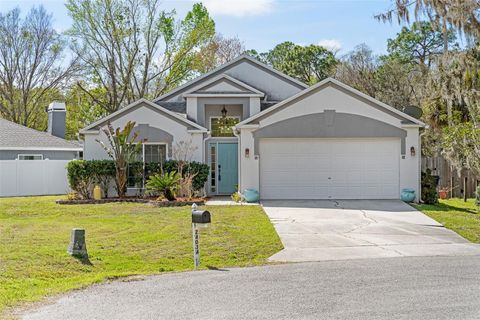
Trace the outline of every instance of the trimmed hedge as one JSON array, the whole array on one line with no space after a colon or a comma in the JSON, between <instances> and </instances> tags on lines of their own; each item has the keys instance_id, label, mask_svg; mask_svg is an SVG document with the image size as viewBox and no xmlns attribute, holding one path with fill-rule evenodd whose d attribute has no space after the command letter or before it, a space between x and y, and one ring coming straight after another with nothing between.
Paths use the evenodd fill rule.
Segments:
<instances>
[{"instance_id":1,"label":"trimmed hedge","mask_svg":"<svg viewBox=\"0 0 480 320\"><path fill-rule=\"evenodd\" d=\"M105 197L108 197L108 191L112 181L115 179L115 164L113 160L73 160L68 163L67 168L67 176L70 188L76 192L84 199L90 199L92 190L95 184L99 184L105 192ZM207 164L196 162L188 162L184 168L184 173L192 172L197 173L193 180L193 189L197 191L201 190L207 181L209 172L209 168ZM143 162L134 162L129 165L129 170L133 170L135 182L140 183L143 181L142 170L143 172ZM144 172L145 179L152 175L157 174L160 170L160 163L146 163ZM174 160L168 160L162 165L165 172L177 171L178 165L178 161Z\"/></svg>"},{"instance_id":2,"label":"trimmed hedge","mask_svg":"<svg viewBox=\"0 0 480 320\"><path fill-rule=\"evenodd\" d=\"M72 160L67 165L67 177L70 188L78 193L82 198L87 199L91 198L91 191L94 184L99 184L105 192L105 196L108 197L108 191L110 182L115 176L116 171L114 162L110 160Z\"/></svg>"}]
</instances>

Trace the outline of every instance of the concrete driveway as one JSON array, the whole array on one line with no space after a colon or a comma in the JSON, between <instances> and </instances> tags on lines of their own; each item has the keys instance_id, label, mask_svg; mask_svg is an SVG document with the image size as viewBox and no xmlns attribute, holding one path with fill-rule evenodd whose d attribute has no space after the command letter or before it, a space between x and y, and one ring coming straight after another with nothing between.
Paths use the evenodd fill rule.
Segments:
<instances>
[{"instance_id":1,"label":"concrete driveway","mask_svg":"<svg viewBox=\"0 0 480 320\"><path fill-rule=\"evenodd\" d=\"M298 201L262 201L263 208L273 223L284 245L285 249L271 257L269 260L287 262L313 261L412 256L435 256L480 255L480 245L472 244L454 232L447 229L437 222L399 200L300 200Z\"/></svg>"}]
</instances>

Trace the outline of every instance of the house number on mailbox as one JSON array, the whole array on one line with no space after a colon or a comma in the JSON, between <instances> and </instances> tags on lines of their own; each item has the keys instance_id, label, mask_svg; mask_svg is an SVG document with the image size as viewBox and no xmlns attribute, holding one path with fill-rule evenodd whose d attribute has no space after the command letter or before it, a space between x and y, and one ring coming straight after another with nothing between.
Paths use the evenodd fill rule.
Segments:
<instances>
[{"instance_id":1,"label":"house number on mailbox","mask_svg":"<svg viewBox=\"0 0 480 320\"><path fill-rule=\"evenodd\" d=\"M200 264L200 259L199 240L199 230L195 223L192 224L193 236L194 256L194 265L196 269Z\"/></svg>"}]
</instances>

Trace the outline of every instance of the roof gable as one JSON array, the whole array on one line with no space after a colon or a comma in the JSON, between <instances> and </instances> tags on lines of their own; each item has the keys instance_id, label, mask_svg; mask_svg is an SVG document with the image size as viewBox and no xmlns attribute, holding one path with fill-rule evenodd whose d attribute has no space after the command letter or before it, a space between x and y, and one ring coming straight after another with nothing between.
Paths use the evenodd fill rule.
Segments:
<instances>
[{"instance_id":1,"label":"roof gable","mask_svg":"<svg viewBox=\"0 0 480 320\"><path fill-rule=\"evenodd\" d=\"M248 86L253 87L268 96L274 96L268 89L272 88L271 81L262 81L262 76L266 77L277 82L277 86L281 84L290 90L281 89L281 92L285 95L285 91L291 92L290 96L308 87L308 86L300 81L278 71L269 66L258 61L247 55L242 55L237 58L213 70L190 81L153 100L154 102L163 101L179 101L183 94L195 87L202 86L202 83L210 82L212 78L225 74L239 81ZM239 70L241 66L244 66L244 71ZM253 83L258 80L258 84ZM252 75L252 72L257 73Z\"/></svg>"},{"instance_id":2,"label":"roof gable","mask_svg":"<svg viewBox=\"0 0 480 320\"><path fill-rule=\"evenodd\" d=\"M263 92L237 79L231 77L225 74L220 75L212 78L200 83L199 85L192 88L186 91L184 95L199 93L221 93L254 94L264 96Z\"/></svg>"},{"instance_id":3,"label":"roof gable","mask_svg":"<svg viewBox=\"0 0 480 320\"><path fill-rule=\"evenodd\" d=\"M185 118L180 115L152 102L142 98L127 106L101 119L80 130L82 134L92 130L96 130L100 126L102 126L116 119L125 115L141 106L146 106L157 112L169 117L174 120L184 125L188 128L192 130L203 131L207 132L207 129Z\"/></svg>"},{"instance_id":4,"label":"roof gable","mask_svg":"<svg viewBox=\"0 0 480 320\"><path fill-rule=\"evenodd\" d=\"M384 103L361 92L333 78L328 78L326 79L275 105L237 124L237 127L251 124L255 124L259 121L266 118L275 113L305 98L330 86L332 86L340 90L353 96L357 99L365 102L371 106L396 117L406 122L423 127L426 125L419 120L412 117Z\"/></svg>"}]
</instances>

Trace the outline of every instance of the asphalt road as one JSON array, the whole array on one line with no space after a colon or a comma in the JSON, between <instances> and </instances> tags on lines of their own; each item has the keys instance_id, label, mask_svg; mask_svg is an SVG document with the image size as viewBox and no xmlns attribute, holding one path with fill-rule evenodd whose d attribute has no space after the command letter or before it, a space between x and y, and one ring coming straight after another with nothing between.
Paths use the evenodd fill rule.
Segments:
<instances>
[{"instance_id":1,"label":"asphalt road","mask_svg":"<svg viewBox=\"0 0 480 320\"><path fill-rule=\"evenodd\" d=\"M278 265L263 267L205 271L160 275L133 281L117 281L74 292L48 305L24 315L23 319L110 319L299 319L480 319L480 256L463 257L414 257L335 261Z\"/></svg>"}]
</instances>

